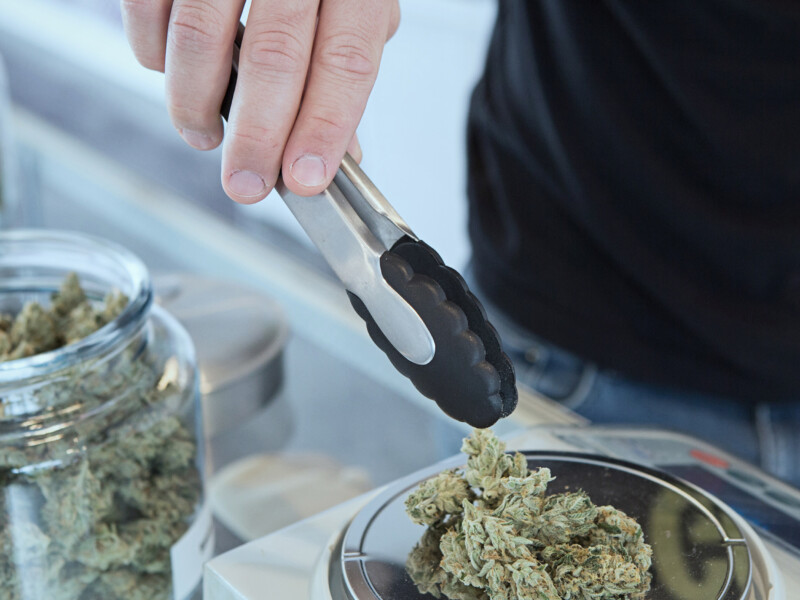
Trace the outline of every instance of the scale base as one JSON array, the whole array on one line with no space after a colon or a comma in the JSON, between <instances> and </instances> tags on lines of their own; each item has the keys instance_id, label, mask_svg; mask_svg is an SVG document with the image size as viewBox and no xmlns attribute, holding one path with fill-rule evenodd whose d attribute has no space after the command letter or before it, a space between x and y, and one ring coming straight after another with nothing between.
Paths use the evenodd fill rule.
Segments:
<instances>
[{"instance_id":1,"label":"scale base","mask_svg":"<svg viewBox=\"0 0 800 600\"><path fill-rule=\"evenodd\" d=\"M789 487L699 441L667 432L588 427L533 428L507 440L509 448L549 448L545 451L527 451L531 466L548 466L545 461L565 461L573 471L554 472L562 485L582 486L597 504L611 503L640 520L647 540L659 555L659 567L648 600L790 600L785 591L800 589L800 550L746 521L714 495L638 463L663 466L680 454L683 467L692 466L692 452L697 449L726 461L727 468L745 469L762 493L780 491L788 501L800 501L800 492ZM465 462L464 456L452 459L211 560L206 566L204 587L206 600L255 600L266 597L318 600L342 600L422 598L410 581L405 581L404 559L424 529L410 523L401 507L407 492L425 477ZM604 496L600 485L585 477L586 465L597 474L610 472L621 473L609 496ZM800 523L800 516L781 504L784 528L789 532ZM670 509L661 508L657 518L636 513L646 507L678 503ZM605 457L627 453L637 464ZM685 561L687 543L701 554ZM634 495L621 482L639 486ZM590 445L593 455L575 454L575 449L586 451ZM620 451L622 441L637 448ZM670 536L662 535L670 518ZM737 493L756 493L739 486Z\"/></svg>"}]
</instances>

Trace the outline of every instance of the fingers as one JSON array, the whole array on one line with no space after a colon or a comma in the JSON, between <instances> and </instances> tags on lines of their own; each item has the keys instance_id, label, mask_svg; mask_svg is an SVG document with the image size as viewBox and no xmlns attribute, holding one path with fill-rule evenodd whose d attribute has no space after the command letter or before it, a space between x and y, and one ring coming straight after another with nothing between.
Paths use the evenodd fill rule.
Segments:
<instances>
[{"instance_id":1,"label":"fingers","mask_svg":"<svg viewBox=\"0 0 800 600\"><path fill-rule=\"evenodd\" d=\"M165 67L165 52L168 23L171 8L172 0L121 0L121 10L124 29L135 56L141 65L149 69L163 72Z\"/></svg>"},{"instance_id":2,"label":"fingers","mask_svg":"<svg viewBox=\"0 0 800 600\"><path fill-rule=\"evenodd\" d=\"M301 107L285 148L282 164L284 183L295 193L308 196L321 192L331 181L353 136L376 78L384 43L389 35L394 2L383 0L323 0L307 84Z\"/></svg>"},{"instance_id":3,"label":"fingers","mask_svg":"<svg viewBox=\"0 0 800 600\"><path fill-rule=\"evenodd\" d=\"M255 0L249 13L239 61L239 73L223 150L222 183L227 194L236 201L249 203L261 200L274 186L278 177L286 141L295 122L302 96L313 45L319 4L319 0Z\"/></svg>"},{"instance_id":4,"label":"fingers","mask_svg":"<svg viewBox=\"0 0 800 600\"><path fill-rule=\"evenodd\" d=\"M223 130L219 111L230 75L233 44L244 0L174 0L169 18L165 66L168 109L173 123L188 144L196 148L206 150L216 147L222 140Z\"/></svg>"},{"instance_id":5,"label":"fingers","mask_svg":"<svg viewBox=\"0 0 800 600\"><path fill-rule=\"evenodd\" d=\"M376 77L384 42L393 35L399 22L399 8L396 0L253 0L239 60L239 73L223 154L222 184L229 196L240 202L254 202L268 195L282 168L287 187L304 196L318 193L330 183L346 149L360 162L361 152L355 132ZM168 110L176 128L190 145L203 150L216 147L222 139L223 131L219 111L229 78L233 43L244 0L121 0L124 26L137 60L150 69L166 71Z\"/></svg>"}]
</instances>

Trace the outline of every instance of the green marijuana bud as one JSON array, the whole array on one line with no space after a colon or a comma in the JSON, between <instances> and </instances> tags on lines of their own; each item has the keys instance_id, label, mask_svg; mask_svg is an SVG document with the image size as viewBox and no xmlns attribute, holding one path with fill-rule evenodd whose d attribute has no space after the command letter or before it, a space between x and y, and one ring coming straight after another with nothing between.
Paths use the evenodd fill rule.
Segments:
<instances>
[{"instance_id":1,"label":"green marijuana bud","mask_svg":"<svg viewBox=\"0 0 800 600\"><path fill-rule=\"evenodd\" d=\"M469 457L465 468L446 471L425 481L407 498L406 509L413 522L428 526L409 556L405 567L420 592L456 600L642 600L650 587L651 547L645 543L641 528L635 520L610 506L596 507L583 491L546 495L547 484L554 479L547 467L530 472L524 454L506 454L504 445L489 430L476 430L463 442L462 451Z\"/></svg>"},{"instance_id":2,"label":"green marijuana bud","mask_svg":"<svg viewBox=\"0 0 800 600\"><path fill-rule=\"evenodd\" d=\"M56 349L82 339L100 328L118 316L129 302L123 294L116 292L108 295L101 309L97 309L86 296L75 273L71 273L66 278L58 292L53 295L50 308L46 309L36 302L28 302L14 319L8 315L0 315L0 362L24 358Z\"/></svg>"},{"instance_id":3,"label":"green marijuana bud","mask_svg":"<svg viewBox=\"0 0 800 600\"><path fill-rule=\"evenodd\" d=\"M411 494L406 501L407 513L416 524L433 525L442 520L448 515L461 513L463 500L473 500L474 495L468 483L453 470L444 472L422 483L416 491Z\"/></svg>"}]
</instances>

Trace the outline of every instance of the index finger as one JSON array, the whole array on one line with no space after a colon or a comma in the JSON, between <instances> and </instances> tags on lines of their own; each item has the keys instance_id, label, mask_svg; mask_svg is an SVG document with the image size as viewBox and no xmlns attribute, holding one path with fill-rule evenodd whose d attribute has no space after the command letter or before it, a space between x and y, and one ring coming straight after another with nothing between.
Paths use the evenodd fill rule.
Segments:
<instances>
[{"instance_id":1,"label":"index finger","mask_svg":"<svg viewBox=\"0 0 800 600\"><path fill-rule=\"evenodd\" d=\"M323 0L311 60L310 72L301 107L285 148L282 167L284 184L295 193L306 196L321 192L331 182L362 115L376 78L384 44L389 35L392 18L393 0Z\"/></svg>"}]
</instances>

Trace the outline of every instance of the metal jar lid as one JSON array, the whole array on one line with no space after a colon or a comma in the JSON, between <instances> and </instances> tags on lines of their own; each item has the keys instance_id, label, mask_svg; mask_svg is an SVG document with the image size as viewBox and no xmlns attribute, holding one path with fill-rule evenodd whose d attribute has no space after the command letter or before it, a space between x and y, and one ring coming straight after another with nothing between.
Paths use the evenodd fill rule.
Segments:
<instances>
[{"instance_id":1,"label":"metal jar lid","mask_svg":"<svg viewBox=\"0 0 800 600\"><path fill-rule=\"evenodd\" d=\"M523 451L531 468L548 467L556 478L547 488L552 493L583 489L597 505L612 505L636 519L642 526L646 540L653 548L652 584L646 600L747 600L761 596L752 594L753 575L748 541L728 508L701 490L672 476L627 462L595 456L562 452L541 452ZM445 469L463 465L463 457L458 457L396 482L366 506L351 522L332 555L329 573L332 598L339 600L421 600L430 596L420 594L405 570L406 557L424 532L424 527L413 524L405 513L404 502L409 492L421 482Z\"/></svg>"},{"instance_id":2,"label":"metal jar lid","mask_svg":"<svg viewBox=\"0 0 800 600\"><path fill-rule=\"evenodd\" d=\"M200 390L202 395L204 426L208 436L212 437L241 424L273 399L282 385L283 377L283 352L289 333L287 321L282 308L270 297L254 289L223 280L184 274L170 274L154 277L155 300L180 321L189 333L195 345L200 376Z\"/></svg>"}]
</instances>

